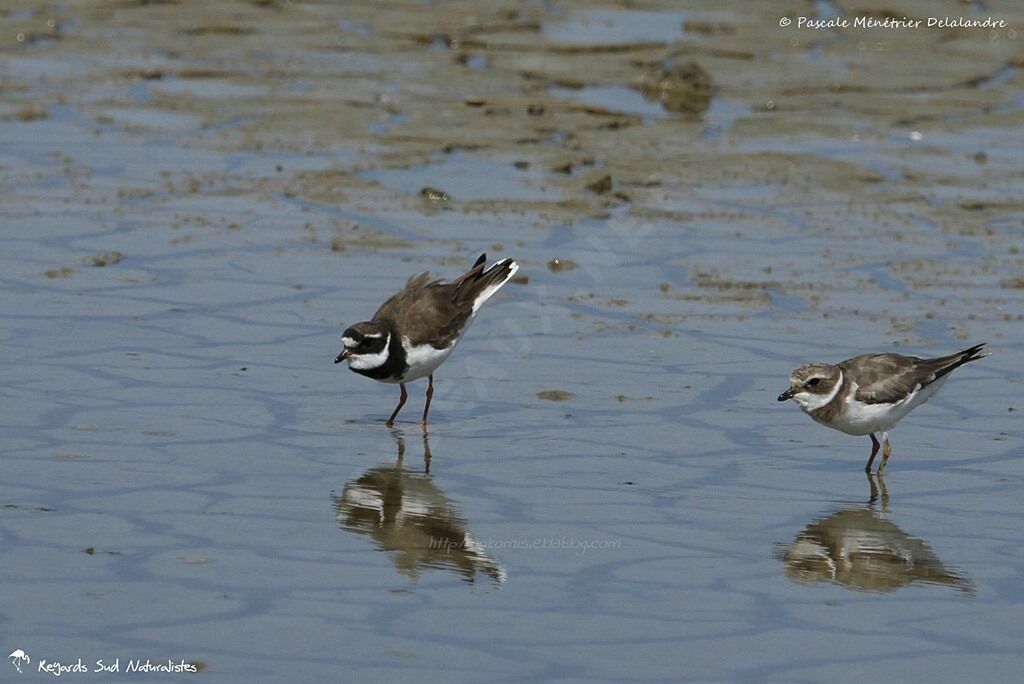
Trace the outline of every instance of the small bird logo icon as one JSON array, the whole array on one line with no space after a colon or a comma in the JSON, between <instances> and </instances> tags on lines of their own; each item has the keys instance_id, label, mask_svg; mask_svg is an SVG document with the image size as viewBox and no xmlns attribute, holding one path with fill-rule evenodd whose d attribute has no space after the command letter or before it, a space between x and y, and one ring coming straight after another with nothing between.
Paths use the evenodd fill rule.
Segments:
<instances>
[{"instance_id":1,"label":"small bird logo icon","mask_svg":"<svg viewBox=\"0 0 1024 684\"><path fill-rule=\"evenodd\" d=\"M31 663L30 657L21 649L15 649L8 657L19 673L22 673L22 662L26 665Z\"/></svg>"}]
</instances>

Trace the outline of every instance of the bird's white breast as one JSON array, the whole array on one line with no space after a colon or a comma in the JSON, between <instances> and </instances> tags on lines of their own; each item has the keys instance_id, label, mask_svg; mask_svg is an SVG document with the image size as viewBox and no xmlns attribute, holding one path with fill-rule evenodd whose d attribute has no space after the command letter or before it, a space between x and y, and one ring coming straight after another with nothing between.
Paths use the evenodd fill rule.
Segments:
<instances>
[{"instance_id":1,"label":"bird's white breast","mask_svg":"<svg viewBox=\"0 0 1024 684\"><path fill-rule=\"evenodd\" d=\"M428 344L413 346L407 338L403 338L402 343L406 353L406 363L408 368L401 378L401 382L407 382L431 375L446 359L453 350L457 342L444 349L438 349Z\"/></svg>"},{"instance_id":2,"label":"bird's white breast","mask_svg":"<svg viewBox=\"0 0 1024 684\"><path fill-rule=\"evenodd\" d=\"M871 433L887 431L916 407L924 403L936 393L949 376L945 376L923 388L919 387L898 402L890 403L863 403L854 398L857 388L855 383L842 408L828 426L851 435L863 435Z\"/></svg>"}]
</instances>

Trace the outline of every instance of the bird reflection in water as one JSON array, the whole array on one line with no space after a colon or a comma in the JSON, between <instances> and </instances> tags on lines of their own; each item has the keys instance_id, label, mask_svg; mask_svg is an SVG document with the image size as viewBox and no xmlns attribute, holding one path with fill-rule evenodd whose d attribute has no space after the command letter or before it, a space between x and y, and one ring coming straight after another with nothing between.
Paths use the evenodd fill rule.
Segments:
<instances>
[{"instance_id":1,"label":"bird reflection in water","mask_svg":"<svg viewBox=\"0 0 1024 684\"><path fill-rule=\"evenodd\" d=\"M951 586L971 595L975 594L974 584L954 569L943 565L929 546L923 540L910 536L883 515L888 513L889 495L882 477L869 475L870 497L868 505L844 508L810 523L778 556L783 561L787 578L804 583L833 582L851 589L878 592L889 592L914 583L920 583ZM881 499L882 513L875 510L875 503Z\"/></svg>"},{"instance_id":2,"label":"bird reflection in water","mask_svg":"<svg viewBox=\"0 0 1024 684\"><path fill-rule=\"evenodd\" d=\"M358 477L346 483L340 496L332 495L336 521L340 528L354 532L371 535L381 550L389 552L398 571L416 581L424 568L448 569L458 574L467 582L475 582L478 573L499 584L507 578L504 568L488 555L482 545L472 537L466 521L457 515L452 501L438 488L429 472L431 456L427 432L423 432L424 472L414 472L403 465L405 443L400 430L392 430L398 444L398 458L394 465L371 468Z\"/></svg>"}]
</instances>

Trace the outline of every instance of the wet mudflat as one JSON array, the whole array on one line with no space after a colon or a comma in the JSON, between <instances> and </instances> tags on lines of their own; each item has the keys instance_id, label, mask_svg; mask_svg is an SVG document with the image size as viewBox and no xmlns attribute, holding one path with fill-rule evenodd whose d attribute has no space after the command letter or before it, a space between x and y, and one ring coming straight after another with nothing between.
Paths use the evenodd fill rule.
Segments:
<instances>
[{"instance_id":1,"label":"wet mudflat","mask_svg":"<svg viewBox=\"0 0 1024 684\"><path fill-rule=\"evenodd\" d=\"M4 655L21 648L33 661L96 662L139 660L187 662L222 681L352 679L623 681L627 680L858 681L882 673L901 680L1009 680L1021 669L1024 361L1024 208L1021 8L991 1L985 11L1012 29L780 29L780 17L858 13L844 3L790 4L754 12L745 4L570 2L547 5L394 2L380 8L297 2L111 2L8 3L0 12L0 191L4 235L0 330L6 356L0 391L5 448L0 465L1 618ZM413 272L456 276L482 252L521 261L520 277L491 301L438 376L428 436L416 425L425 384L415 382L396 430L382 426L399 393L333 365L343 326L366 317ZM863 476L870 441L826 430L777 397L794 366L883 349L935 356L987 340L994 356L958 371L939 395L893 430L894 455L883 484ZM933 3L900 2L872 8L873 13L929 17ZM953 2L938 15L988 16Z\"/></svg>"}]
</instances>

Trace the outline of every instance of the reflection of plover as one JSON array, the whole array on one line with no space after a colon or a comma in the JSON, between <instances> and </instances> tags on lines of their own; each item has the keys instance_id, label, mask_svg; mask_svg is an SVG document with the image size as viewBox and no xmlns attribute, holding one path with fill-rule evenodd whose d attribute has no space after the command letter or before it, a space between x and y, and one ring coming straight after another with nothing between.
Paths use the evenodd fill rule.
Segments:
<instances>
[{"instance_id":1,"label":"reflection of plover","mask_svg":"<svg viewBox=\"0 0 1024 684\"><path fill-rule=\"evenodd\" d=\"M475 317L481 305L498 291L518 271L518 264L513 259L503 259L485 270L486 254L482 254L469 271L451 283L438 280L430 281L428 272L410 278L402 290L387 300L378 310L370 321L357 323L344 331L342 341L345 349L335 358L335 364L348 359L350 370L382 382L401 384L400 401L386 423L390 427L407 399L405 383L424 377L429 377L425 406L421 423L425 426L433 392L432 374L450 354Z\"/></svg>"},{"instance_id":2,"label":"reflection of plover","mask_svg":"<svg viewBox=\"0 0 1024 684\"><path fill-rule=\"evenodd\" d=\"M839 510L824 518L813 521L778 556L784 563L786 575L791 579L807 583L830 581L848 588L878 592L887 592L916 583L945 585L957 588L966 593L974 594L974 584L955 569L944 565L927 543L908 534L895 524L869 508L854 507Z\"/></svg>"},{"instance_id":3,"label":"reflection of plover","mask_svg":"<svg viewBox=\"0 0 1024 684\"><path fill-rule=\"evenodd\" d=\"M881 432L884 444L882 463L878 467L879 474L883 471L891 452L887 431L912 410L925 402L937 392L952 371L968 362L984 357L984 343L945 357L926 359L886 353L858 356L835 365L813 364L796 369L790 377L790 388L778 396L778 402L793 398L803 411L825 426L853 435L870 435L874 446L864 471L869 472L880 445L874 433Z\"/></svg>"},{"instance_id":4,"label":"reflection of plover","mask_svg":"<svg viewBox=\"0 0 1024 684\"><path fill-rule=\"evenodd\" d=\"M428 568L441 568L451 570L468 582L474 582L480 575L488 577L498 584L503 583L507 575L503 566L487 553L486 544L474 538L465 519L458 514L455 503L437 486L437 481L428 474L414 472L403 466L404 440L396 429L399 451L398 462L392 466L380 466L372 468L346 483L340 496L332 495L337 524L343 529L369 535L382 549L393 553L389 554L399 572L415 580ZM424 430L423 437L425 463L429 464L430 456L427 434Z\"/></svg>"}]
</instances>

